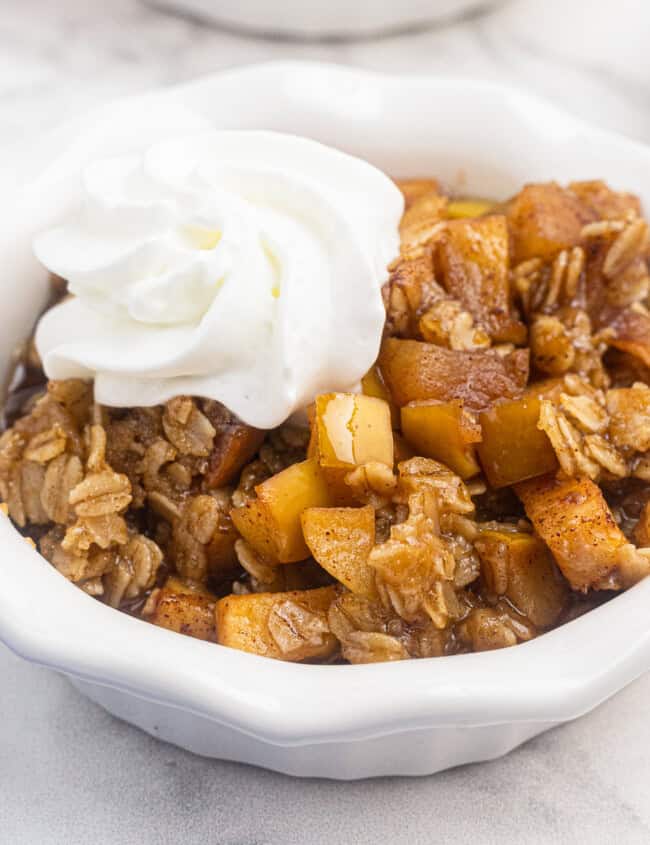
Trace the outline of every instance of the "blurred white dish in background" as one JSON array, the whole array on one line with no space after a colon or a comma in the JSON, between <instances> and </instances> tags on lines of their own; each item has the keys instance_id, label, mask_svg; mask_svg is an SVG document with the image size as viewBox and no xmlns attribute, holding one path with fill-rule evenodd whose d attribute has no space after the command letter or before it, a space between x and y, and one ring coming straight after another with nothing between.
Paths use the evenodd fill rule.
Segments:
<instances>
[{"instance_id":1,"label":"blurred white dish in background","mask_svg":"<svg viewBox=\"0 0 650 845\"><path fill-rule=\"evenodd\" d=\"M466 12L494 5L497 0L276 0L272 2L268 0L148 0L150 5L200 17L216 24L249 31L258 34L313 39L366 37L454 18Z\"/></svg>"},{"instance_id":2,"label":"blurred white dish in background","mask_svg":"<svg viewBox=\"0 0 650 845\"><path fill-rule=\"evenodd\" d=\"M275 661L182 636L121 613L91 598L60 576L1 515L0 640L29 660L65 672L83 692L116 715L161 738L200 754L256 764L295 775L341 778L432 773L451 766L494 758L547 729L583 714L650 668L650 578L577 619L532 641L501 651L358 666L300 665ZM650 149L615 134L603 132L508 87L467 80L382 75L328 65L293 62L254 66L214 75L164 91L119 101L36 139L31 149L15 150L5 173L0 172L0 206L6 226L0 231L0 258L6 283L0 287L0 370L5 372L16 343L25 337L47 295L48 277L31 253L31 238L65 211L71 160L79 165L98 156L129 152L188 128L187 108L197 128L264 129L305 135L363 158L395 177L437 175L455 189L498 199L507 197L527 181L605 178L616 188L634 190L650 208ZM138 128L129 144L110 133L124 120ZM615 754L616 730L606 738Z\"/></svg>"}]
</instances>

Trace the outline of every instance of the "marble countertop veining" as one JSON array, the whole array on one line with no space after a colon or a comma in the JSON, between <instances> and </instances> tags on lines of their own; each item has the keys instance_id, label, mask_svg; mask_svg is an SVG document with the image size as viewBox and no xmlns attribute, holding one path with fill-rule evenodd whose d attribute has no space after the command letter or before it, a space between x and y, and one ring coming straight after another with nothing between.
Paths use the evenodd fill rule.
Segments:
<instances>
[{"instance_id":1,"label":"marble countertop veining","mask_svg":"<svg viewBox=\"0 0 650 845\"><path fill-rule=\"evenodd\" d=\"M115 719L77 693L66 680L50 672L27 665L0 647L0 842L7 845L313 845L457 845L612 845L646 845L650 840L650 723L646 716L650 690L650 674L586 717L536 738L504 758L487 764L466 766L426 778L387 778L349 783L295 779L246 766L203 759L160 742Z\"/></svg>"},{"instance_id":2,"label":"marble countertop veining","mask_svg":"<svg viewBox=\"0 0 650 845\"><path fill-rule=\"evenodd\" d=\"M0 647L0 841L13 845L38 845L217 843L221 845L290 845L294 843L428 843L432 842L521 843L645 843L650 841L650 728L646 715L650 691L649 675L582 720L543 735L502 760L421 779L387 779L349 784L296 780L242 766L203 760L158 742L108 716L57 675L23 663ZM117 96L183 80L224 67L273 58L314 58L400 72L416 71L504 80L535 92L596 123L650 142L650 1L639 0L519 0L496 4L489 15L469 15L452 25L360 43L303 44L261 40L218 31L188 17L170 15L137 0L0 0L0 145L27 139L63 118Z\"/></svg>"},{"instance_id":3,"label":"marble countertop veining","mask_svg":"<svg viewBox=\"0 0 650 845\"><path fill-rule=\"evenodd\" d=\"M155 9L155 0L113 0L103 3L91 0L1 0L0 5L0 142L21 139L73 113L120 95L183 80L221 68L254 61L288 57L327 60L399 72L426 72L504 80L538 93L588 119L650 141L650 4L645 0L519 0L498 3L490 15L470 15L453 25L429 28L418 33L355 43L302 44L249 38L206 27L190 17L174 16Z\"/></svg>"}]
</instances>

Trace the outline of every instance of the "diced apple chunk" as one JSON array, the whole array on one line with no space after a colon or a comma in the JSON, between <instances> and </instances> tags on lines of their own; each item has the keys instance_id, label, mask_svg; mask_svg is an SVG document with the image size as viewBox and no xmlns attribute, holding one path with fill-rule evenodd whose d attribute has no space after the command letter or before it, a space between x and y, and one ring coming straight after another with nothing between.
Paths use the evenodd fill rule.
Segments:
<instances>
[{"instance_id":1,"label":"diced apple chunk","mask_svg":"<svg viewBox=\"0 0 650 845\"><path fill-rule=\"evenodd\" d=\"M277 563L290 563L309 558L309 551L302 536L301 515L306 508L332 505L332 496L316 459L308 459L302 462L294 464L254 488L258 497L231 511L233 522L244 539L266 560Z\"/></svg>"},{"instance_id":2,"label":"diced apple chunk","mask_svg":"<svg viewBox=\"0 0 650 845\"><path fill-rule=\"evenodd\" d=\"M439 184L436 180L430 179L396 179L395 183L402 193L405 201L405 208L407 209L418 199L426 195L438 194L440 189Z\"/></svg>"},{"instance_id":3,"label":"diced apple chunk","mask_svg":"<svg viewBox=\"0 0 650 845\"><path fill-rule=\"evenodd\" d=\"M557 468L557 458L547 435L537 427L540 413L540 398L530 393L519 399L497 403L491 408L481 413L479 419L482 431L482 440L477 447L479 458L488 481L493 488L501 488L537 476L545 474Z\"/></svg>"},{"instance_id":4,"label":"diced apple chunk","mask_svg":"<svg viewBox=\"0 0 650 845\"><path fill-rule=\"evenodd\" d=\"M316 418L318 429L319 460L321 467L351 470L358 466L371 462L379 462L393 467L393 440L390 410L388 403L379 398L358 394L337 393L318 396L316 400Z\"/></svg>"},{"instance_id":5,"label":"diced apple chunk","mask_svg":"<svg viewBox=\"0 0 650 845\"><path fill-rule=\"evenodd\" d=\"M418 341L387 338L383 343L378 362L386 384L394 401L400 407L414 401L434 400L446 402L460 400L468 410L481 411L500 398L513 398L523 393L528 377L528 351L520 348L502 356L494 350L468 351L457 351Z\"/></svg>"},{"instance_id":6,"label":"diced apple chunk","mask_svg":"<svg viewBox=\"0 0 650 845\"><path fill-rule=\"evenodd\" d=\"M311 659L325 659L337 651L338 643L327 624L327 612L337 593L335 587L325 587L313 590L226 596L218 602L216 608L217 642L223 645L251 653L286 661L301 661Z\"/></svg>"},{"instance_id":7,"label":"diced apple chunk","mask_svg":"<svg viewBox=\"0 0 650 845\"><path fill-rule=\"evenodd\" d=\"M514 264L536 257L547 259L553 258L560 250L580 244L582 226L596 219L596 214L571 191L560 187L556 182L542 184L528 184L508 204L508 223L512 238L513 252L512 259Z\"/></svg>"},{"instance_id":8,"label":"diced apple chunk","mask_svg":"<svg viewBox=\"0 0 650 845\"><path fill-rule=\"evenodd\" d=\"M216 431L213 447L209 456L205 480L206 488L215 489L231 484L245 464L251 460L262 444L266 432L247 425L218 402L208 402L205 409L207 417Z\"/></svg>"},{"instance_id":9,"label":"diced apple chunk","mask_svg":"<svg viewBox=\"0 0 650 845\"><path fill-rule=\"evenodd\" d=\"M517 609L539 627L547 627L554 624L565 607L569 593L568 586L560 574L546 545L534 535L518 532L487 530L481 532L474 545L481 559L483 575L489 590L497 595L505 595Z\"/></svg>"},{"instance_id":10,"label":"diced apple chunk","mask_svg":"<svg viewBox=\"0 0 650 845\"><path fill-rule=\"evenodd\" d=\"M607 391L607 408L610 418L609 435L614 445L623 449L627 448L643 453L650 450L650 386L640 382L628 388L618 388Z\"/></svg>"},{"instance_id":11,"label":"diced apple chunk","mask_svg":"<svg viewBox=\"0 0 650 845\"><path fill-rule=\"evenodd\" d=\"M403 250L420 247L426 244L435 236L438 229L438 225L446 216L447 197L433 193L426 193L414 199L405 211L400 223L400 233Z\"/></svg>"},{"instance_id":12,"label":"diced apple chunk","mask_svg":"<svg viewBox=\"0 0 650 845\"><path fill-rule=\"evenodd\" d=\"M360 508L311 508L305 511L302 516L303 533L307 544L316 561L328 572L352 592L372 600L377 598L374 570L366 562L375 542L375 512L373 507L367 506Z\"/></svg>"},{"instance_id":13,"label":"diced apple chunk","mask_svg":"<svg viewBox=\"0 0 650 845\"><path fill-rule=\"evenodd\" d=\"M471 478L480 471L473 444L479 441L481 437L480 428L464 410L458 401L445 403L431 402L414 402L401 408L402 431L405 437L419 455L436 460L446 465L463 479Z\"/></svg>"},{"instance_id":14,"label":"diced apple chunk","mask_svg":"<svg viewBox=\"0 0 650 845\"><path fill-rule=\"evenodd\" d=\"M310 415L310 437L307 454L309 459L314 459L318 464L322 475L325 480L332 499L331 504L337 506L352 506L356 504L350 488L344 481L350 471L349 467L344 466L334 467L324 467L320 465L319 428L316 415L315 406L313 406L313 411Z\"/></svg>"},{"instance_id":15,"label":"diced apple chunk","mask_svg":"<svg viewBox=\"0 0 650 845\"><path fill-rule=\"evenodd\" d=\"M361 382L363 395L377 398L386 402L389 406L393 428L398 430L400 418L399 411L393 402L388 389L384 382L380 372L377 366L373 366L363 378Z\"/></svg>"},{"instance_id":16,"label":"diced apple chunk","mask_svg":"<svg viewBox=\"0 0 650 845\"><path fill-rule=\"evenodd\" d=\"M216 598L199 584L191 584L172 576L152 598L153 609L146 617L152 624L199 639L212 642L216 642L216 634L214 617Z\"/></svg>"},{"instance_id":17,"label":"diced apple chunk","mask_svg":"<svg viewBox=\"0 0 650 845\"><path fill-rule=\"evenodd\" d=\"M515 488L535 529L551 550L560 569L573 589L585 591L589 589L618 589L629 580L631 571L635 566L635 552L616 523L599 487L588 478L558 479L552 476L545 476L520 483Z\"/></svg>"},{"instance_id":18,"label":"diced apple chunk","mask_svg":"<svg viewBox=\"0 0 650 845\"><path fill-rule=\"evenodd\" d=\"M234 426L218 435L209 459L209 465L205 481L206 486L210 489L217 489L233 482L245 464L251 460L263 443L265 432L242 424Z\"/></svg>"},{"instance_id":19,"label":"diced apple chunk","mask_svg":"<svg viewBox=\"0 0 650 845\"><path fill-rule=\"evenodd\" d=\"M511 299L509 277L509 237L506 219L503 215L492 215L477 219L462 219L449 222L437 243L437 264L443 285L450 295L459 300L464 307L474 318L495 340L520 344L526 339L526 327L511 314Z\"/></svg>"},{"instance_id":20,"label":"diced apple chunk","mask_svg":"<svg viewBox=\"0 0 650 845\"><path fill-rule=\"evenodd\" d=\"M606 220L624 219L631 213L636 216L641 216L642 212L641 204L638 197L630 193L613 191L603 180L594 180L590 181L574 182L570 184L569 188L585 206L589 207L599 218Z\"/></svg>"}]
</instances>

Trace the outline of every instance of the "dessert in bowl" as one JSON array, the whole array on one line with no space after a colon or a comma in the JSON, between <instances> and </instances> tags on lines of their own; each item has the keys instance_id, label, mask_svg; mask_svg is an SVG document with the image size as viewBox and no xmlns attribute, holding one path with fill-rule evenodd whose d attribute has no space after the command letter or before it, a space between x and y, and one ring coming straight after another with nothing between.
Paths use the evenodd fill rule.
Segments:
<instances>
[{"instance_id":1,"label":"dessert in bowl","mask_svg":"<svg viewBox=\"0 0 650 845\"><path fill-rule=\"evenodd\" d=\"M495 149L466 161L467 186L460 187L452 153L415 110L424 93L442 107L459 94L455 85L275 66L198 83L161 101L169 138L133 141L131 132L101 150L81 149L56 176L61 199L22 241L55 276L60 302L46 311L20 363L8 404L10 426L2 437L0 479L10 518L38 545L57 581L47 605L55 619L73 601L76 625L56 629L50 658L39 657L33 641L39 625L15 633L21 593L6 614L5 638L20 651L112 688L92 692L110 709L152 730L155 709L165 713L163 736L205 753L265 763L288 771L345 775L426 770L498 753L554 722L585 709L642 668L647 632L639 615L648 561L645 486L648 416L646 365L647 228L638 200L611 170L615 191L573 159L541 180L533 165L528 186L495 185ZM389 109L408 91L411 123L395 134L413 178L392 183L405 169L378 138L361 160L295 135L213 130L196 107L211 85L225 100L252 85L276 83L291 107L282 119L260 115L258 125L333 140L308 113L304 80L331 91L323 99L323 122L338 114L335 145L357 154L358 130L345 105L365 94ZM585 633L626 612L627 631L609 639L609 673L585 658ZM514 106L500 89L468 86L464 93L496 104L525 138L527 100ZM411 763L394 745L426 738L424 749ZM463 138L466 119L449 110L444 132ZM578 125L535 107L571 140ZM376 111L356 108L368 131L380 119ZM61 574L90 594L71 598ZM23 549L40 578L46 563ZM160 703L136 704L123 688ZM239 115L241 129L255 128L254 115ZM423 154L422 132L431 131L432 152ZM574 653L558 664L564 641ZM392 665L309 665L315 662ZM159 656L147 664L148 644Z\"/></svg>"}]
</instances>

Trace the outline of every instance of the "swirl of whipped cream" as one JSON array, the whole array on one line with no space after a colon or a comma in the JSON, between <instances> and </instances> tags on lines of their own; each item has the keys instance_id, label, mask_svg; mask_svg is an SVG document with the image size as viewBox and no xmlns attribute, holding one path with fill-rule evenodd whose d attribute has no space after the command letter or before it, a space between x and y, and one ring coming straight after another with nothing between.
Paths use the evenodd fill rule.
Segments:
<instances>
[{"instance_id":1,"label":"swirl of whipped cream","mask_svg":"<svg viewBox=\"0 0 650 845\"><path fill-rule=\"evenodd\" d=\"M143 153L99 160L83 171L83 202L70 218L34 239L35 255L45 267L68 280L73 297L47 312L38 325L36 341L48 378L94 378L96 399L105 405L129 407L158 404L182 393L217 399L252 426L274 428L320 392L349 389L368 369L378 353L384 317L380 288L386 274L386 264L399 252L398 225L402 210L402 195L387 176L367 163L307 139L272 132L212 131L158 143Z\"/></svg>"}]
</instances>

